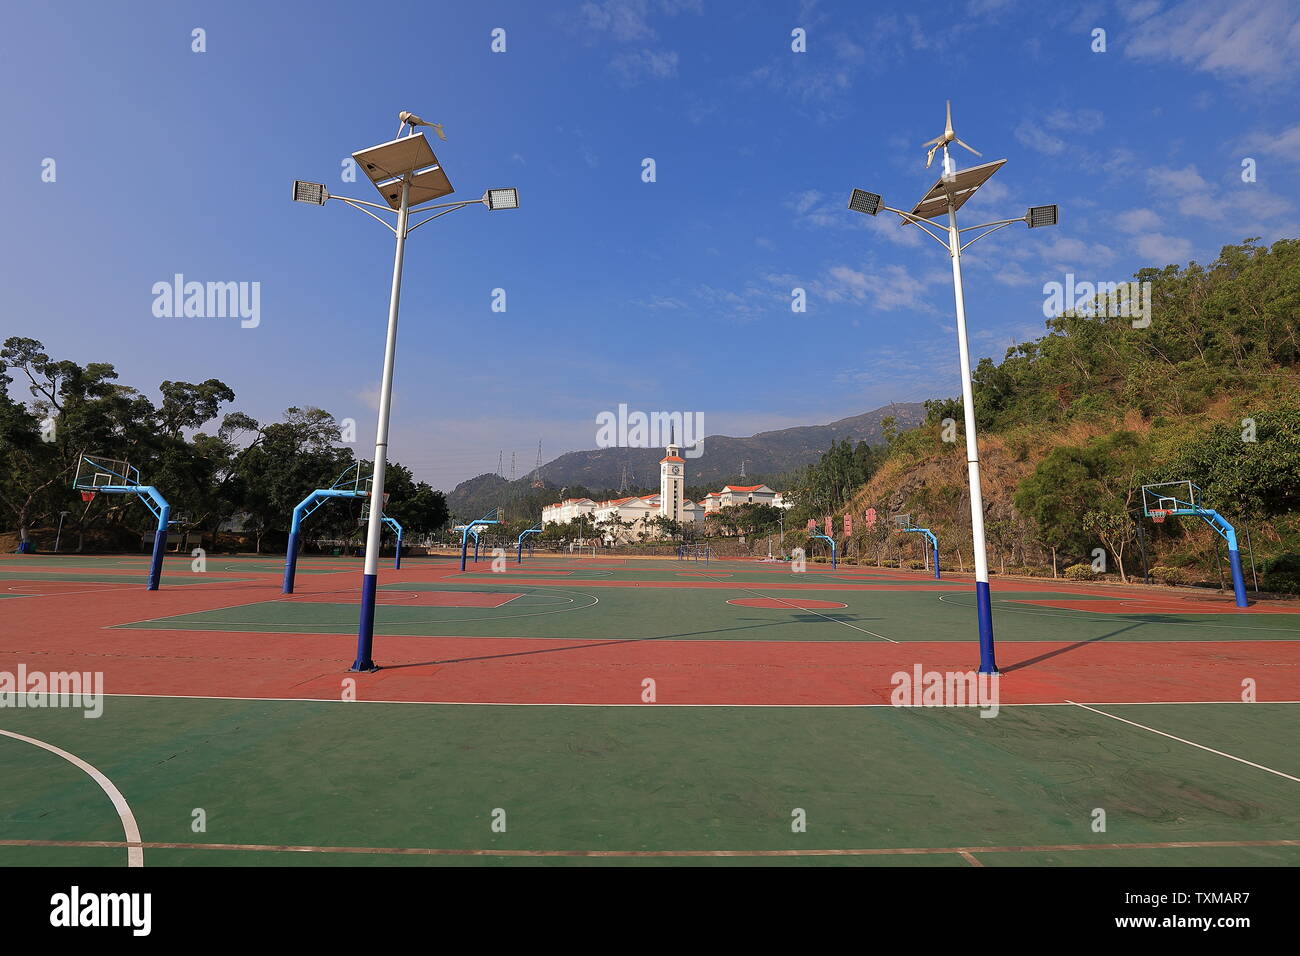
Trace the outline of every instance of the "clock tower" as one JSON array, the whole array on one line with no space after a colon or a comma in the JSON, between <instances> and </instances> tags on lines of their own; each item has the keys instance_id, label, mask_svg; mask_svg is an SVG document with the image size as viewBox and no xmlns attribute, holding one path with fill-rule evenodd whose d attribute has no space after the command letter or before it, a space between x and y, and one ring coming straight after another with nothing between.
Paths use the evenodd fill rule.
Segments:
<instances>
[{"instance_id":1,"label":"clock tower","mask_svg":"<svg viewBox=\"0 0 1300 956\"><path fill-rule=\"evenodd\" d=\"M661 515L669 520L680 522L684 520L685 461L680 455L680 446L670 443L666 448L667 454L660 462L661 472L660 498L661 504Z\"/></svg>"}]
</instances>

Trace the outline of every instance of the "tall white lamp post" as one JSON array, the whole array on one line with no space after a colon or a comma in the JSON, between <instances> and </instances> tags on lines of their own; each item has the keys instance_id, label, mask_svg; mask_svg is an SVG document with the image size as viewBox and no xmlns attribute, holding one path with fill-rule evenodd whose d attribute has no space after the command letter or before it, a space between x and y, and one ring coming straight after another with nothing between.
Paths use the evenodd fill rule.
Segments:
<instances>
[{"instance_id":1,"label":"tall white lamp post","mask_svg":"<svg viewBox=\"0 0 1300 956\"><path fill-rule=\"evenodd\" d=\"M384 507L384 488L399 304L405 241L410 232L430 221L464 206L482 204L490 210L518 208L518 194L515 188L489 189L479 198L425 206L429 202L455 192L419 126L431 126L444 140L441 125L428 123L408 111L401 112L397 139L353 153L353 158L375 186L386 204L330 195L323 184L295 181L292 199L322 206L330 199L336 199L374 218L395 234L396 240L370 499L356 659L350 668L354 671L377 671L372 655L377 574ZM409 213L418 206L421 212L440 210L410 226ZM397 214L395 226L370 210Z\"/></svg>"},{"instance_id":2,"label":"tall white lamp post","mask_svg":"<svg viewBox=\"0 0 1300 956\"><path fill-rule=\"evenodd\" d=\"M1030 228L1057 225L1057 205L1030 207L1024 216L958 228L956 212L1007 160L999 160L962 170L955 170L949 154L949 145L955 143L975 154L979 153L956 137L953 131L949 103L945 133L924 144L930 147L926 168L930 166L936 151L942 149L944 173L910 212L884 205L881 195L858 189L853 189L848 206L851 210L874 216L883 209L901 216L903 226L914 224L944 247L951 258L965 431L976 584L981 673L994 674L998 672L995 655L978 449L960 257L963 249L984 236L1014 223L1024 222ZM930 221L947 214L947 230ZM962 233L984 230L963 242Z\"/></svg>"}]
</instances>

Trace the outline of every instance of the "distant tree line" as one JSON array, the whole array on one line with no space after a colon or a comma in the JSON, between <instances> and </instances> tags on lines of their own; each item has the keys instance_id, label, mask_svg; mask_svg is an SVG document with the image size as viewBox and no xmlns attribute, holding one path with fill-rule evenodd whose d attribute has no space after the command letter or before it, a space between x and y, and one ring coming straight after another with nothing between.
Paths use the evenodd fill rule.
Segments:
<instances>
[{"instance_id":1,"label":"distant tree line","mask_svg":"<svg viewBox=\"0 0 1300 956\"><path fill-rule=\"evenodd\" d=\"M341 441L340 425L329 412L318 408L287 408L282 421L261 423L242 412L222 410L236 399L234 390L217 378L198 383L163 381L157 405L138 389L119 383L114 365L52 359L36 339L11 336L0 346L0 512L4 523L25 542L33 529L51 527L65 511L64 532L73 549L83 546L87 534L125 530L142 534L152 530L153 516L132 496L100 494L87 503L71 486L82 456L90 453L128 462L167 498L175 514L188 514L193 528L214 537L222 526L238 525L260 550L270 534L282 548L294 506L315 488L327 486L358 459ZM445 498L397 462L388 463L385 488L391 495L387 511L411 535L435 532L447 523ZM343 537L356 532L359 501L324 506L312 518L307 537ZM23 402L13 398L8 387L15 382L32 396ZM362 475L369 475L371 462L360 460Z\"/></svg>"}]
</instances>

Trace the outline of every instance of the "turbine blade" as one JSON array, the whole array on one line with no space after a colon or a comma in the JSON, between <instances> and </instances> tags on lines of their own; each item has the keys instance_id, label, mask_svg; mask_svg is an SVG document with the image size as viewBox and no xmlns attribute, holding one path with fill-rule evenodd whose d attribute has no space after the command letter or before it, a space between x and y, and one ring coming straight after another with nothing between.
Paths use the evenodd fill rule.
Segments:
<instances>
[{"instance_id":1,"label":"turbine blade","mask_svg":"<svg viewBox=\"0 0 1300 956\"><path fill-rule=\"evenodd\" d=\"M951 102L949 99L946 103L946 120L945 135L951 137L953 133L951 114Z\"/></svg>"},{"instance_id":2,"label":"turbine blade","mask_svg":"<svg viewBox=\"0 0 1300 956\"><path fill-rule=\"evenodd\" d=\"M974 154L982 157L982 153L967 144L963 141L956 137L954 141Z\"/></svg>"},{"instance_id":3,"label":"turbine blade","mask_svg":"<svg viewBox=\"0 0 1300 956\"><path fill-rule=\"evenodd\" d=\"M936 146L942 142L943 138L944 137L940 136L921 144L921 148Z\"/></svg>"}]
</instances>

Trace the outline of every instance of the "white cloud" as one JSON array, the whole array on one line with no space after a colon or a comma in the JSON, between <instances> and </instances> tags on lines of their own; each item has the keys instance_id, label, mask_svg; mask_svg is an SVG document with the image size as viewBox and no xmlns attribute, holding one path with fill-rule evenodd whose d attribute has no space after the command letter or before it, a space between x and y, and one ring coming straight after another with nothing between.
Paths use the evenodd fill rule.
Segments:
<instances>
[{"instance_id":1,"label":"white cloud","mask_svg":"<svg viewBox=\"0 0 1300 956\"><path fill-rule=\"evenodd\" d=\"M1076 110L1059 109L1048 114L1044 121L1046 125L1054 129L1088 134L1099 131L1105 124L1105 115L1096 109L1084 108Z\"/></svg>"},{"instance_id":2,"label":"white cloud","mask_svg":"<svg viewBox=\"0 0 1300 956\"><path fill-rule=\"evenodd\" d=\"M885 311L912 309L928 312L934 311L924 298L927 287L923 282L914 277L902 266L892 265L877 269L870 274L844 265L830 267L825 278L812 283L814 291L830 302L869 302L875 308Z\"/></svg>"},{"instance_id":3,"label":"white cloud","mask_svg":"<svg viewBox=\"0 0 1300 956\"><path fill-rule=\"evenodd\" d=\"M1148 261L1147 265L1158 268L1171 264L1181 264L1191 257L1192 243L1185 238L1173 237L1159 233L1150 233L1135 237L1134 248Z\"/></svg>"},{"instance_id":4,"label":"white cloud","mask_svg":"<svg viewBox=\"0 0 1300 956\"><path fill-rule=\"evenodd\" d=\"M1266 84L1295 78L1300 57L1300 6L1292 0L1256 0L1247 4L1236 0L1185 0L1164 11L1141 20L1125 47L1125 54L1136 59L1180 62L1198 70L1244 78Z\"/></svg>"},{"instance_id":5,"label":"white cloud","mask_svg":"<svg viewBox=\"0 0 1300 956\"><path fill-rule=\"evenodd\" d=\"M676 76L679 56L675 51L636 50L618 53L610 62L610 69L617 74L621 85L626 86L634 85L644 79L666 79Z\"/></svg>"},{"instance_id":6,"label":"white cloud","mask_svg":"<svg viewBox=\"0 0 1300 956\"><path fill-rule=\"evenodd\" d=\"M1153 211L1146 208L1139 208L1125 211L1114 216L1114 224L1121 231L1127 233L1137 233L1146 230L1152 230L1160 225L1160 217Z\"/></svg>"},{"instance_id":7,"label":"white cloud","mask_svg":"<svg viewBox=\"0 0 1300 956\"><path fill-rule=\"evenodd\" d=\"M605 2L585 2L579 9L578 18L583 28L589 32L608 32L616 39L623 42L652 38L654 33L647 20L648 0L605 0Z\"/></svg>"},{"instance_id":8,"label":"white cloud","mask_svg":"<svg viewBox=\"0 0 1300 956\"><path fill-rule=\"evenodd\" d=\"M1054 263L1058 271L1081 274L1097 267L1107 265L1115 259L1115 253L1110 247L1099 243L1090 244L1075 238L1058 236L1037 249L1043 261Z\"/></svg>"},{"instance_id":9,"label":"white cloud","mask_svg":"<svg viewBox=\"0 0 1300 956\"><path fill-rule=\"evenodd\" d=\"M1247 152L1276 156L1293 163L1300 161L1300 123L1278 131L1259 131L1248 135L1243 142L1243 149Z\"/></svg>"},{"instance_id":10,"label":"white cloud","mask_svg":"<svg viewBox=\"0 0 1300 956\"><path fill-rule=\"evenodd\" d=\"M1047 155L1057 155L1065 150L1066 145L1063 140L1048 133L1040 126L1029 121L1025 121L1018 125L1014 132L1016 139L1027 147Z\"/></svg>"}]
</instances>

